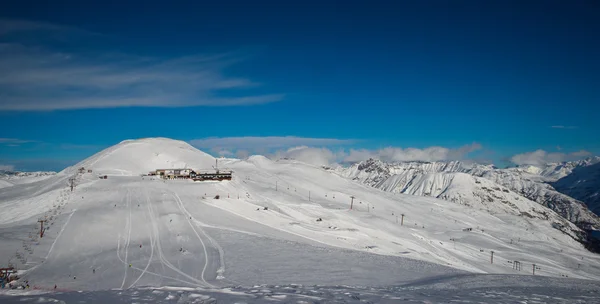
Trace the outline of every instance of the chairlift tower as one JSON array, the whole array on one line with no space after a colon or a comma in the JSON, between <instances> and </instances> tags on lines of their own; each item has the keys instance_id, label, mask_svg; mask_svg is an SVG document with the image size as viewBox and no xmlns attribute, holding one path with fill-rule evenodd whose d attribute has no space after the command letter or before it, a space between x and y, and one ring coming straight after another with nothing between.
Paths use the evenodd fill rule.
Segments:
<instances>
[{"instance_id":1,"label":"chairlift tower","mask_svg":"<svg viewBox=\"0 0 600 304\"><path fill-rule=\"evenodd\" d=\"M40 238L44 237L43 236L44 229L43 228L43 223L47 221L42 219L37 221L40 222Z\"/></svg>"},{"instance_id":2,"label":"chairlift tower","mask_svg":"<svg viewBox=\"0 0 600 304\"><path fill-rule=\"evenodd\" d=\"M219 174L218 163L218 158L215 158L215 166L212 167L215 169L215 170L217 174Z\"/></svg>"}]
</instances>

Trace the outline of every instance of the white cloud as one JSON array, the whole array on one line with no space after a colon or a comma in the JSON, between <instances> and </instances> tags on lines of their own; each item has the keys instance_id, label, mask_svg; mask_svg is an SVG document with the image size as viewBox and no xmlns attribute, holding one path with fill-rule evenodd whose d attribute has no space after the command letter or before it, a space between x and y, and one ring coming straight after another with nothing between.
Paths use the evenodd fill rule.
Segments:
<instances>
[{"instance_id":1,"label":"white cloud","mask_svg":"<svg viewBox=\"0 0 600 304\"><path fill-rule=\"evenodd\" d=\"M301 161L306 163L315 165L320 166L324 166L329 165L336 162L339 158L342 152L336 153L332 152L330 149L324 148L318 148L303 146L297 146L284 151L277 151L272 158L276 159L285 158L289 158Z\"/></svg>"},{"instance_id":2,"label":"white cloud","mask_svg":"<svg viewBox=\"0 0 600 304\"><path fill-rule=\"evenodd\" d=\"M237 150L235 154L238 159L244 159L249 158L247 157L251 154L248 151L244 150Z\"/></svg>"},{"instance_id":3,"label":"white cloud","mask_svg":"<svg viewBox=\"0 0 600 304\"><path fill-rule=\"evenodd\" d=\"M462 159L470 153L482 148L481 144L475 143L467 145L454 149L436 146L423 149L413 148L404 148L389 147L378 150L374 150L358 149L360 150L351 149L348 155L344 158L344 162L356 162L368 159L369 158L375 158L383 161L390 162L417 161L436 161L457 160Z\"/></svg>"},{"instance_id":4,"label":"white cloud","mask_svg":"<svg viewBox=\"0 0 600 304\"><path fill-rule=\"evenodd\" d=\"M379 159L388 162L417 161L443 161L464 159L471 152L481 149L481 144L474 143L454 149L439 147L431 147L423 149L411 148L404 148L406 149L391 147L377 150L359 149L350 149L348 153L342 149L336 151L326 148L319 148L304 146L294 147L287 150L280 150L270 157L277 159L285 157L291 158L315 165L330 165L335 163L346 162L350 163L362 161L371 158Z\"/></svg>"},{"instance_id":5,"label":"white cloud","mask_svg":"<svg viewBox=\"0 0 600 304\"><path fill-rule=\"evenodd\" d=\"M369 158L375 158L390 162L409 161L434 161L457 160L466 158L468 154L482 148L481 144L475 143L457 148L431 147L423 149L390 147L378 150L358 149L343 149L343 147L359 142L355 140L326 138L310 138L290 136L268 136L266 137L216 137L191 140L190 144L200 149L208 150L220 155L219 151L231 152L241 159L245 158L250 154L261 154L274 159L285 158L291 158L315 165L329 165L342 162L356 162L365 160Z\"/></svg>"},{"instance_id":6,"label":"white cloud","mask_svg":"<svg viewBox=\"0 0 600 304\"><path fill-rule=\"evenodd\" d=\"M228 150L222 149L218 150L215 152L220 156L227 156L225 157L233 156L234 154L234 153Z\"/></svg>"},{"instance_id":7,"label":"white cloud","mask_svg":"<svg viewBox=\"0 0 600 304\"><path fill-rule=\"evenodd\" d=\"M262 149L270 149L287 148L301 146L333 146L350 144L356 142L355 140L324 138L311 138L291 136L276 136L256 137L249 136L245 137L214 137L190 140L189 143L198 148L203 149L209 148L228 149L242 149L254 152L259 148Z\"/></svg>"},{"instance_id":8,"label":"white cloud","mask_svg":"<svg viewBox=\"0 0 600 304\"><path fill-rule=\"evenodd\" d=\"M14 35L0 35L0 110L21 110L28 111L68 109L129 107L178 107L201 106L230 106L262 104L279 101L283 98L282 94L249 93L243 90L255 88L261 85L247 78L233 77L224 75L224 69L242 60L247 55L242 52L211 55L197 55L174 58L154 58L111 53L100 54L80 52L67 52L20 41L26 37L47 37L43 34L48 31L57 32L69 37L74 31L81 35L87 35L85 31L76 31L71 28L42 23L0 20L0 32ZM34 35L19 35L23 32L30 32Z\"/></svg>"},{"instance_id":9,"label":"white cloud","mask_svg":"<svg viewBox=\"0 0 600 304\"><path fill-rule=\"evenodd\" d=\"M14 171L14 165L0 165L0 171Z\"/></svg>"},{"instance_id":10,"label":"white cloud","mask_svg":"<svg viewBox=\"0 0 600 304\"><path fill-rule=\"evenodd\" d=\"M562 153L558 152L554 153L549 153L543 150L536 150L536 151L519 154L515 155L510 159L514 164L521 165L542 165L548 163L557 163L562 162L579 160L587 157L593 155L589 152L584 150L570 153Z\"/></svg>"}]
</instances>

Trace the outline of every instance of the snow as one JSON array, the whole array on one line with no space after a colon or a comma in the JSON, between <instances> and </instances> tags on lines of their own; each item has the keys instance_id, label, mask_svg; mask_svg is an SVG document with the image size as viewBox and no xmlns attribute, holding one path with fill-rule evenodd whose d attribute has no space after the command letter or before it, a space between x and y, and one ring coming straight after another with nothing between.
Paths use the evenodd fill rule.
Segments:
<instances>
[{"instance_id":1,"label":"snow","mask_svg":"<svg viewBox=\"0 0 600 304\"><path fill-rule=\"evenodd\" d=\"M382 190L397 193L428 196L432 196L456 202L476 205L489 200L501 202L506 202L510 205L520 205L520 201L533 201L553 210L561 216L582 228L587 229L600 226L600 218L590 211L583 202L556 191L549 183L558 177L571 172L575 169L595 163L599 158L595 157L580 161L558 164L549 164L542 168L531 166L523 166L515 168L499 169L491 165L469 164L454 161L450 162L405 162L389 164L372 159L358 163L348 168L335 170L341 175ZM493 195L488 195L489 188L509 190L511 195L507 196L499 192ZM441 195L441 191L446 191L450 189L452 193ZM474 176L475 180L470 178L462 173ZM425 192L421 189L430 189Z\"/></svg>"},{"instance_id":2,"label":"snow","mask_svg":"<svg viewBox=\"0 0 600 304\"><path fill-rule=\"evenodd\" d=\"M124 290L114 290L50 293L37 290L26 292L0 294L2 303L176 303L390 303L557 303L597 303L600 299L600 293L597 282L571 279L550 279L541 277L496 275L453 275L424 280L397 286L378 286L370 287L335 285L314 285L292 284L258 285L247 287L237 286L220 289L168 287L154 288L136 288Z\"/></svg>"},{"instance_id":3,"label":"snow","mask_svg":"<svg viewBox=\"0 0 600 304\"><path fill-rule=\"evenodd\" d=\"M215 158L197 149L182 141L177 141L165 138L148 138L137 140L127 140L106 149L62 172L72 174L77 169L83 167L87 170L92 169L94 174L107 175L136 176L142 174L146 174L150 171L157 169L179 168L210 169L215 165Z\"/></svg>"},{"instance_id":4,"label":"snow","mask_svg":"<svg viewBox=\"0 0 600 304\"><path fill-rule=\"evenodd\" d=\"M3 188L13 186L13 184L5 180L0 179L0 188Z\"/></svg>"},{"instance_id":5,"label":"snow","mask_svg":"<svg viewBox=\"0 0 600 304\"><path fill-rule=\"evenodd\" d=\"M43 180L55 175L57 172L40 171L34 172L26 172L0 171L0 188L11 186L15 184L23 184L30 183Z\"/></svg>"},{"instance_id":6,"label":"snow","mask_svg":"<svg viewBox=\"0 0 600 304\"><path fill-rule=\"evenodd\" d=\"M33 291L24 291L7 299L29 302L57 300L66 302L102 298L110 302L179 301L238 301L242 302L281 301L354 301L347 293L378 302L395 302L392 296L416 299L443 299L452 293L447 287L431 286L432 280L448 281L449 286L474 274L499 274L492 287L476 285L492 278L484 275L468 283L473 289L457 292L467 298L502 300L502 293L533 300L527 289L510 290L507 286L530 276L533 262L540 267L533 279L541 294L556 298L555 290L571 290L563 296L572 300L584 295L571 287L576 286L597 298L597 281L569 281L573 279L600 280L600 258L584 249L573 237L560 231L555 224L560 223L564 231L576 233L578 228L560 220L552 211L530 201L521 201L516 209L494 201L474 207L435 198L389 193L353 181L334 172L293 160L272 161L262 156L252 156L247 160L219 159L219 167L233 170L234 180L212 183L177 180L166 181L138 175L157 168L186 166L193 169L205 169L214 164L214 158L182 142L161 138L125 141L103 151L45 180L0 189L0 255L20 270L20 275L39 291L51 292L39 296ZM414 191L438 190L432 184L449 185L439 195L457 196L453 183L472 185L479 178L461 173L426 177L429 188L415 187ZM37 236L40 218L47 219L44 238ZM93 169L93 173L76 173L80 166ZM511 261L522 261L522 270L514 270ZM75 177L75 188L72 193L68 186L70 177ZM179 290L155 289L163 286L178 286ZM97 174L110 174L108 179L98 179ZM517 194L501 191L498 195L512 196ZM547 212L552 220L545 219L541 212ZM530 212L531 216L522 216L520 212ZM291 284L302 284L308 287L295 287ZM494 264L489 262L494 250ZM548 281L557 288L548 288Z\"/></svg>"}]
</instances>

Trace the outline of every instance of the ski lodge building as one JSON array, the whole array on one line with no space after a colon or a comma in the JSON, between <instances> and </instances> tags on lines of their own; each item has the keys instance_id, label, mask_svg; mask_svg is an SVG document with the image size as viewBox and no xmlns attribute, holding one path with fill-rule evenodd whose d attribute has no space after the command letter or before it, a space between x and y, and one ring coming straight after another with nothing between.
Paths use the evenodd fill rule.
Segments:
<instances>
[{"instance_id":1,"label":"ski lodge building","mask_svg":"<svg viewBox=\"0 0 600 304\"><path fill-rule=\"evenodd\" d=\"M154 175L167 179L182 179L189 178L192 172L194 172L193 170L189 169L158 169L154 171L149 173L149 175Z\"/></svg>"},{"instance_id":2,"label":"ski lodge building","mask_svg":"<svg viewBox=\"0 0 600 304\"><path fill-rule=\"evenodd\" d=\"M157 176L164 179L191 179L195 181L206 181L210 180L214 181L231 180L233 171L219 171L221 170L209 171L197 172L191 169L157 169L157 170L149 172L148 176Z\"/></svg>"}]
</instances>

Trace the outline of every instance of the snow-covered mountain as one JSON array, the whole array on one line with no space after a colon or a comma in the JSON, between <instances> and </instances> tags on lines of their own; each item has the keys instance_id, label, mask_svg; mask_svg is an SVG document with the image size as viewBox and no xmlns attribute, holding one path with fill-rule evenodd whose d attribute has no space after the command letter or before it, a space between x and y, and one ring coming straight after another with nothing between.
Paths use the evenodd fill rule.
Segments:
<instances>
[{"instance_id":1,"label":"snow-covered mountain","mask_svg":"<svg viewBox=\"0 0 600 304\"><path fill-rule=\"evenodd\" d=\"M552 184L555 189L560 192L577 199L586 203L589 209L596 214L600 216L600 163L596 163L591 165L577 167L568 175L558 180Z\"/></svg>"},{"instance_id":2,"label":"snow-covered mountain","mask_svg":"<svg viewBox=\"0 0 600 304\"><path fill-rule=\"evenodd\" d=\"M233 180L220 182L193 182L189 180L165 180L139 175L156 168L185 166L194 169L211 168L215 158L180 141L159 138L124 141L44 180L0 189L0 256L17 268L21 278L39 290L53 291L53 285L66 294L79 290L105 290L171 286L187 287L188 291L237 294L273 294L265 288L250 288L263 283L279 293L290 284L340 286L419 286L465 278L462 284L470 285L474 274L499 274L489 284L505 286L516 279L505 275L530 274L533 268L539 276L600 279L600 257L586 250L579 239L583 231L548 208L528 200L494 182L462 172L423 173L422 180L406 184L407 192L430 193L431 197L386 192L343 177L334 171L292 160L273 161L263 156L252 156L247 159L219 159L219 166L233 170ZM430 170L437 165L449 168L458 164L430 164L419 167L415 164L415 170ZM165 291L155 290L150 293L173 299ZM40 223L41 219L45 234L40 239ZM78 167L94 170L79 174ZM182 294L176 297L183 302L190 300ZM322 291L338 295L337 288ZM96 174L108 174L108 179L99 179ZM76 184L72 192L69 186L71 179ZM523 265L522 269L514 267L515 261ZM246 286L233 290L227 286Z\"/></svg>"},{"instance_id":3,"label":"snow-covered mountain","mask_svg":"<svg viewBox=\"0 0 600 304\"><path fill-rule=\"evenodd\" d=\"M509 204L518 205L518 201L528 200L536 202L555 211L562 216L582 228L600 227L600 219L587 208L585 204L578 200L556 191L549 183L559 176L570 173L574 169L595 162L595 157L584 161L558 164L549 164L542 168L531 166L524 166L515 168L499 169L492 165L466 164L457 161L443 162L404 162L389 164L379 160L371 159L357 163L347 168L335 170L341 175L379 189L390 192L426 196L432 196L452 201L481 206L487 202L494 202L494 205ZM461 174L470 175L477 178L470 179Z\"/></svg>"},{"instance_id":4,"label":"snow-covered mountain","mask_svg":"<svg viewBox=\"0 0 600 304\"><path fill-rule=\"evenodd\" d=\"M133 176L144 174L156 169L181 168L210 169L215 165L215 159L214 157L195 148L183 141L179 141L166 138L146 138L137 140L127 140L123 141L118 144L105 149L94 155L60 172L62 174L71 174L77 171L78 168L92 169L93 173L112 175Z\"/></svg>"},{"instance_id":5,"label":"snow-covered mountain","mask_svg":"<svg viewBox=\"0 0 600 304\"><path fill-rule=\"evenodd\" d=\"M542 166L538 168L534 166L529 166L535 169L532 170L540 170L536 174L540 175L544 177L549 181L555 181L569 175L576 169L590 166L595 164L600 163L600 156L593 156L581 160L558 163L549 163Z\"/></svg>"}]
</instances>

